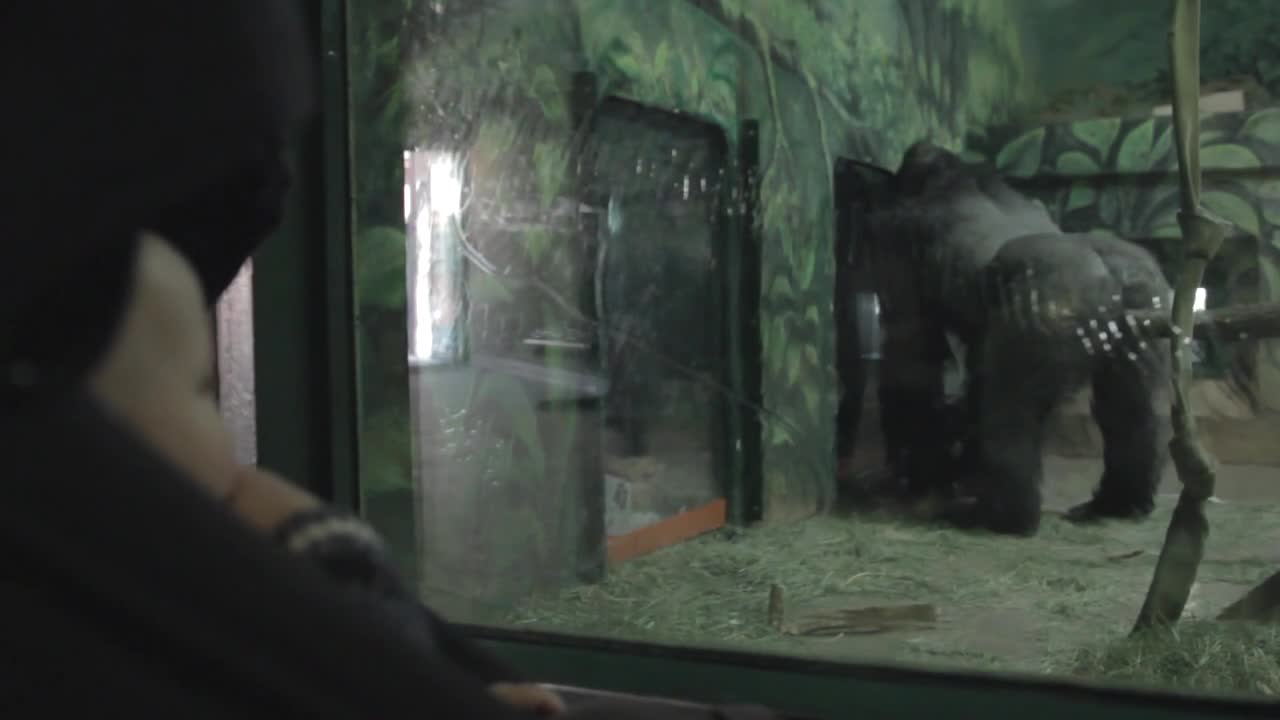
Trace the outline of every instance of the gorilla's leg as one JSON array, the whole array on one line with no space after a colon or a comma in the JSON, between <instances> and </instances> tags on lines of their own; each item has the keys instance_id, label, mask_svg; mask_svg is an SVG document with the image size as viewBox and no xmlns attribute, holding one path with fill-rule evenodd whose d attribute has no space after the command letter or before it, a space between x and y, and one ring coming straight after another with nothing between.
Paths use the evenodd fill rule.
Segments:
<instances>
[{"instance_id":1,"label":"gorilla's leg","mask_svg":"<svg viewBox=\"0 0 1280 720\"><path fill-rule=\"evenodd\" d=\"M880 417L888 463L898 476L906 480L905 493L912 497L924 496L951 486L951 478L947 472L943 418L940 409L944 398L943 369L946 357L946 340L941 328L921 312L882 316L882 343L878 393Z\"/></svg>"},{"instance_id":2,"label":"gorilla's leg","mask_svg":"<svg viewBox=\"0 0 1280 720\"><path fill-rule=\"evenodd\" d=\"M943 413L940 370L936 375L939 381L934 383L931 377L920 382L900 383L894 373L901 369L885 364L878 395L881 422L888 465L906 481L903 490L908 498L919 498L939 492L947 493L953 481L948 465L946 418Z\"/></svg>"},{"instance_id":3,"label":"gorilla's leg","mask_svg":"<svg viewBox=\"0 0 1280 720\"><path fill-rule=\"evenodd\" d=\"M1109 359L1096 370L1093 381L1093 414L1104 441L1104 472L1092 499L1067 511L1067 519L1074 522L1087 522L1102 518L1144 518L1151 513L1167 454L1160 410L1170 378L1170 362L1163 341L1145 356L1133 361L1123 358Z\"/></svg>"},{"instance_id":4,"label":"gorilla's leg","mask_svg":"<svg viewBox=\"0 0 1280 720\"><path fill-rule=\"evenodd\" d=\"M972 449L976 474L976 504L952 514L950 519L963 526L978 527L1002 534L1029 536L1036 534L1040 526L1043 436L1046 421L1062 390L1063 376L1052 369L1052 363L1039 364L1027 355L1028 345L1014 337L988 339L971 375L972 418L976 425L971 436L975 445Z\"/></svg>"},{"instance_id":5,"label":"gorilla's leg","mask_svg":"<svg viewBox=\"0 0 1280 720\"><path fill-rule=\"evenodd\" d=\"M960 486L969 489L977 480L980 469L980 461L978 435L978 401L983 385L982 373L972 371L981 360L980 355L982 340L978 338L965 348L964 361L966 369L962 395L948 410L946 434L949 453ZM953 452L958 444L959 456Z\"/></svg>"},{"instance_id":6,"label":"gorilla's leg","mask_svg":"<svg viewBox=\"0 0 1280 720\"><path fill-rule=\"evenodd\" d=\"M843 348L838 359L838 374L841 393L836 415L837 449L837 461L844 462L851 460L855 454L861 417L863 409L867 376L867 363L859 355L856 341Z\"/></svg>"}]
</instances>

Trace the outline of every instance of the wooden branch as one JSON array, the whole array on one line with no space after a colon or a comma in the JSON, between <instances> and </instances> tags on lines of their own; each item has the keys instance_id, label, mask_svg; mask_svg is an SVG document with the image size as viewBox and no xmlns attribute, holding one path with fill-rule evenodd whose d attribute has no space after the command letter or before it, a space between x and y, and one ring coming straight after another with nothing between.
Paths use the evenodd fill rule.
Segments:
<instances>
[{"instance_id":1,"label":"wooden branch","mask_svg":"<svg viewBox=\"0 0 1280 720\"><path fill-rule=\"evenodd\" d=\"M899 606L878 606L842 609L807 613L793 622L783 623L781 627L783 633L789 635L815 637L826 637L875 634L905 630L915 630L933 627L938 620L938 613L935 606L928 604L911 604Z\"/></svg>"},{"instance_id":2,"label":"wooden branch","mask_svg":"<svg viewBox=\"0 0 1280 720\"><path fill-rule=\"evenodd\" d=\"M1194 337L1198 339L1220 338L1241 340L1280 337L1280 303L1262 303L1237 306L1195 313L1193 321ZM1176 330L1171 317L1160 310L1147 310L1127 314L1154 337L1167 339L1181 334L1181 329Z\"/></svg>"},{"instance_id":3,"label":"wooden branch","mask_svg":"<svg viewBox=\"0 0 1280 720\"><path fill-rule=\"evenodd\" d=\"M767 621L770 626L776 630L782 631L785 613L784 609L783 590L778 584L771 585L767 610Z\"/></svg>"},{"instance_id":4,"label":"wooden branch","mask_svg":"<svg viewBox=\"0 0 1280 720\"><path fill-rule=\"evenodd\" d=\"M1174 624L1182 615L1202 559L1209 528L1203 505L1212 496L1216 482L1212 459L1197 438L1194 415L1190 406L1191 360L1181 342L1172 342L1171 357L1175 371L1172 417L1174 436L1168 447L1183 488L1173 513L1147 595L1133 629L1135 633L1151 627ZM1183 236L1186 259L1176 286L1171 329L1181 337L1194 334L1194 296L1201 283L1205 267L1221 245L1227 225L1209 216L1200 206L1199 125L1200 74L1199 69L1200 0L1175 0L1169 48L1174 90L1173 116L1179 171L1181 208L1178 217Z\"/></svg>"},{"instance_id":5,"label":"wooden branch","mask_svg":"<svg viewBox=\"0 0 1280 720\"><path fill-rule=\"evenodd\" d=\"M767 610L767 622L773 629L786 635L817 637L831 637L847 635L875 634L900 630L918 629L932 627L938 620L937 608L930 604L912 604L897 606L876 606L827 610L811 610L790 621L786 620L782 587L774 583L770 588Z\"/></svg>"}]
</instances>

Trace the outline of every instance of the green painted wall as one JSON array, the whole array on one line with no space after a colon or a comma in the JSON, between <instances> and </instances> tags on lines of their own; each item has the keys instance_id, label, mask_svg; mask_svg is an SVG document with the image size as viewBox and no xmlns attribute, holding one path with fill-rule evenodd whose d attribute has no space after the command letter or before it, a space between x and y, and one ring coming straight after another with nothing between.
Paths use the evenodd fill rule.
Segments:
<instances>
[{"instance_id":1,"label":"green painted wall","mask_svg":"<svg viewBox=\"0 0 1280 720\"><path fill-rule=\"evenodd\" d=\"M1043 118L1068 119L1124 114L1128 111L1169 102L1167 35L1172 4L1165 0L1037 0L1038 9L1024 26L1038 69L1038 82L1049 102L1038 112ZM1246 87L1259 105L1271 97L1280 97L1280 9L1273 3L1254 0L1215 0L1201 3L1201 75L1206 85L1229 82Z\"/></svg>"}]
</instances>

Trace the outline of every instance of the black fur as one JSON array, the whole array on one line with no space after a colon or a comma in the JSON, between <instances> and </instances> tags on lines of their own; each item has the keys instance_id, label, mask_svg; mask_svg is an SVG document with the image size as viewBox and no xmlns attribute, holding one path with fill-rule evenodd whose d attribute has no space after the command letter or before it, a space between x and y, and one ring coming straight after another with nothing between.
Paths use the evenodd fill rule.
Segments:
<instances>
[{"instance_id":1,"label":"black fur","mask_svg":"<svg viewBox=\"0 0 1280 720\"><path fill-rule=\"evenodd\" d=\"M1141 327L1127 322L1126 312L1172 303L1172 292L1154 257L1136 245L1109 237L1061 232L1042 205L1015 192L991 168L966 165L953 154L923 141L909 149L879 208L868 219L877 289L884 309L881 392L882 423L895 468L908 478L914 492L948 490L960 470L973 475L976 502L952 520L1015 536L1035 534L1040 522L1043 434L1050 412L1066 397L1090 383L1094 396L1093 414L1103 436L1105 469L1093 499L1071 510L1070 519L1082 522L1100 517L1144 517L1149 514L1167 453L1158 412L1171 375L1167 341L1143 335ZM947 358L947 333L964 343L967 377L962 414L968 425L961 437L942 409L942 370ZM949 452L955 440L965 440L965 454L958 462Z\"/></svg>"}]
</instances>

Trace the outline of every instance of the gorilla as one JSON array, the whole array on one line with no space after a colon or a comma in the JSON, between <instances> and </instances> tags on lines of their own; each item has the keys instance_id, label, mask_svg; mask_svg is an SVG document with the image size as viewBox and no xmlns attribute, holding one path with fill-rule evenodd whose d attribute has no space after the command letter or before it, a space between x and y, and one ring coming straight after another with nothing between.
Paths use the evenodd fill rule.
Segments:
<instances>
[{"instance_id":1,"label":"gorilla","mask_svg":"<svg viewBox=\"0 0 1280 720\"><path fill-rule=\"evenodd\" d=\"M1172 291L1154 256L1135 244L1107 236L1061 232L1043 205L1016 192L990 167L966 164L957 155L923 140L908 149L899 168L863 219L871 279L881 303L881 419L891 467L907 480L907 493L947 492L959 473L971 481L972 503L951 502L945 518L961 525L1017 536L1033 536L1040 527L1043 435L1050 414L1061 401L1089 384L1093 394L1092 414L1104 440L1104 471L1091 499L1069 510L1068 520L1083 522L1104 518L1145 518L1153 510L1155 493L1167 456L1167 431L1160 419L1171 378L1168 340L1159 339L1131 316L1134 310L1171 307ZM965 381L958 423L943 396L942 370L952 356L949 339L962 346ZM963 451L957 459L951 450L958 440Z\"/></svg>"}]
</instances>

